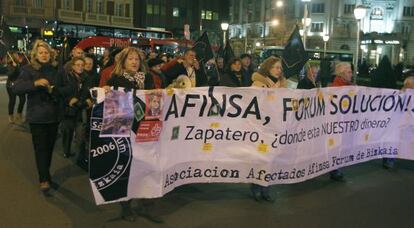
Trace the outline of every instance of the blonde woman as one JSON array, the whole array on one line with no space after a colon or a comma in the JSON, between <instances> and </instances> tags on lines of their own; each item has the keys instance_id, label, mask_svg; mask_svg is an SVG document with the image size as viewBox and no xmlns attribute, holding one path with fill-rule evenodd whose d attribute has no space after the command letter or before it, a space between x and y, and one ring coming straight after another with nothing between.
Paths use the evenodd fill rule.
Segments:
<instances>
[{"instance_id":1,"label":"blonde woman","mask_svg":"<svg viewBox=\"0 0 414 228\"><path fill-rule=\"evenodd\" d=\"M283 72L281 59L273 56L271 56L262 62L258 71L254 73L253 72L252 79L253 83L252 86L267 88L277 88L286 87L287 82L283 75Z\"/></svg>"},{"instance_id":2,"label":"blonde woman","mask_svg":"<svg viewBox=\"0 0 414 228\"><path fill-rule=\"evenodd\" d=\"M117 61L116 63L110 79L106 82L108 86L123 87L129 89L154 89L154 83L151 75L146 72L142 61L139 54L140 50L133 47L129 47L122 50L116 57Z\"/></svg>"},{"instance_id":3,"label":"blonde woman","mask_svg":"<svg viewBox=\"0 0 414 228\"><path fill-rule=\"evenodd\" d=\"M55 51L44 41L38 40L35 43L31 52L31 62L23 67L21 73L16 81L12 86L13 90L18 94L27 94L28 101L26 118L30 126L31 133L40 185L40 189L43 193L47 194L50 188L51 177L50 172L50 167L52 158L52 154L56 138L60 116L60 104L61 96L65 89L62 74L58 73Z\"/></svg>"},{"instance_id":4,"label":"blonde woman","mask_svg":"<svg viewBox=\"0 0 414 228\"><path fill-rule=\"evenodd\" d=\"M110 90L110 86L118 87L122 87L128 89L134 89L138 90L147 89L153 89L155 88L152 76L145 72L143 65L142 59L140 57L140 50L133 47L129 47L124 49L114 57L117 59L111 78L107 81L107 85L103 87L106 91ZM120 203L122 208L121 218L125 220L131 222L135 221L136 215L132 209L131 204L132 200L128 200ZM161 220L147 213L147 217L153 221L160 222ZM145 210L148 202L143 201L142 206Z\"/></svg>"},{"instance_id":5,"label":"blonde woman","mask_svg":"<svg viewBox=\"0 0 414 228\"><path fill-rule=\"evenodd\" d=\"M286 80L283 75L282 63L280 58L275 57L271 56L262 62L258 71L252 74L252 82L253 80L252 86L258 87L269 88L282 88L286 87ZM256 184L251 184L251 191L255 200L259 201L261 197L264 201L273 202L274 200L270 194L270 186L266 187L261 186Z\"/></svg>"}]
</instances>

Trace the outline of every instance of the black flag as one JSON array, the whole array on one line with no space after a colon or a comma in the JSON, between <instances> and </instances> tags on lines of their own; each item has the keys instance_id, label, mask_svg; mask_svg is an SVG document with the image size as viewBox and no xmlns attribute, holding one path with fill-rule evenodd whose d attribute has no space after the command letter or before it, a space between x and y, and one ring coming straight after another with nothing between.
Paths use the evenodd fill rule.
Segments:
<instances>
[{"instance_id":1,"label":"black flag","mask_svg":"<svg viewBox=\"0 0 414 228\"><path fill-rule=\"evenodd\" d=\"M225 46L223 50L222 49L221 57L223 57L224 61L224 65L227 66L230 61L234 58L235 58L235 55L233 50L231 46L229 41L227 39Z\"/></svg>"},{"instance_id":2,"label":"black flag","mask_svg":"<svg viewBox=\"0 0 414 228\"><path fill-rule=\"evenodd\" d=\"M286 78L290 77L297 74L298 76L304 65L308 60L308 55L305 49L300 35L298 26L296 25L294 30L290 37L288 42L285 47L282 54L282 62L284 74Z\"/></svg>"},{"instance_id":3,"label":"black flag","mask_svg":"<svg viewBox=\"0 0 414 228\"><path fill-rule=\"evenodd\" d=\"M197 58L200 62L206 62L211 59L214 58L214 55L206 32L204 32L201 37L197 40L192 49L195 51Z\"/></svg>"},{"instance_id":4,"label":"black flag","mask_svg":"<svg viewBox=\"0 0 414 228\"><path fill-rule=\"evenodd\" d=\"M1 56L5 55L8 51L12 49L13 43L14 45L16 41L14 37L5 22L3 18L3 16L1 16L0 21L0 54Z\"/></svg>"}]
</instances>

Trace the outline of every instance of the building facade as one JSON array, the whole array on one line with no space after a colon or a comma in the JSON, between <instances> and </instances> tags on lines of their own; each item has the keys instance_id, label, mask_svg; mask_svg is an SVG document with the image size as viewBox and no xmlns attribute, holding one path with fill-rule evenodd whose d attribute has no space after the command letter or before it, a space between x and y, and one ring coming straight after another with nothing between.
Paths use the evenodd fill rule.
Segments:
<instances>
[{"instance_id":1,"label":"building facade","mask_svg":"<svg viewBox=\"0 0 414 228\"><path fill-rule=\"evenodd\" d=\"M46 21L54 21L54 20L66 22L91 24L105 26L118 26L133 27L133 0L59 0L55 1L49 0L15 0L11 1L1 0L1 12L6 18L8 24L16 26L39 28L43 26Z\"/></svg>"},{"instance_id":2,"label":"building facade","mask_svg":"<svg viewBox=\"0 0 414 228\"><path fill-rule=\"evenodd\" d=\"M134 19L134 26L137 27L152 29L150 28L163 29L172 31L175 37L180 38L184 38L184 25L188 25L191 39L196 40L203 31L207 31L211 43L220 44L222 37L222 33L220 25L223 21L228 21L228 17L229 1L227 0L163 0L137 0L134 9L136 15Z\"/></svg>"},{"instance_id":3,"label":"building facade","mask_svg":"<svg viewBox=\"0 0 414 228\"><path fill-rule=\"evenodd\" d=\"M262 0L258 1L250 0L231 0L230 5L230 36L235 46L239 52L254 50L256 46L271 45L284 46L295 24L299 25L303 29L303 18L307 7L307 16L311 19L306 31L306 48L316 49L324 47L323 35L328 35L330 38L326 45L329 50L338 50L342 49L356 51L357 23L353 12L356 5L362 5L367 8L366 16L361 20L361 58L372 64L377 64L382 55L388 55L394 64L402 61L407 65L414 65L414 0L383 0L379 1L371 0L313 0L305 2L298 0Z\"/></svg>"},{"instance_id":4,"label":"building facade","mask_svg":"<svg viewBox=\"0 0 414 228\"><path fill-rule=\"evenodd\" d=\"M16 35L21 39L29 35L33 38L42 37L45 29L50 30L50 24L56 21L66 23L103 26L109 27L136 28L141 28L172 31L175 37L180 38L184 38L184 25L189 25L187 26L191 39L196 40L203 31L207 31L211 42L214 44L221 44L223 35L220 25L223 21L228 21L229 0L211 0L207 1L203 0L58 0L54 1L50 0L0 0L1 15L4 15L7 23L10 26L18 28ZM71 29L79 33L92 35L90 31L86 31L88 26L80 26ZM70 25L66 25L65 30L71 31ZM85 32L81 31L80 27L85 27Z\"/></svg>"},{"instance_id":5,"label":"building facade","mask_svg":"<svg viewBox=\"0 0 414 228\"><path fill-rule=\"evenodd\" d=\"M296 4L291 4L291 1L261 0L231 0L229 10L229 19L230 23L229 30L229 36L232 40L233 48L236 54L239 54L243 52L252 52L257 46L282 45L290 33L296 22L294 13Z\"/></svg>"},{"instance_id":6,"label":"building facade","mask_svg":"<svg viewBox=\"0 0 414 228\"><path fill-rule=\"evenodd\" d=\"M78 25L77 32L87 33L87 26L78 26L81 25L95 25L111 27L120 27L133 28L133 0L59 0L55 1L49 0L16 0L10 1L4 0L0 0L1 15L3 15L7 24L14 29L12 31L19 40L25 40L39 38L45 36L45 31L49 32L48 36L53 36L55 31L47 30L56 22L69 23L73 23L73 27ZM26 42L17 42L21 44L26 44ZM84 31L81 29L85 27Z\"/></svg>"}]
</instances>

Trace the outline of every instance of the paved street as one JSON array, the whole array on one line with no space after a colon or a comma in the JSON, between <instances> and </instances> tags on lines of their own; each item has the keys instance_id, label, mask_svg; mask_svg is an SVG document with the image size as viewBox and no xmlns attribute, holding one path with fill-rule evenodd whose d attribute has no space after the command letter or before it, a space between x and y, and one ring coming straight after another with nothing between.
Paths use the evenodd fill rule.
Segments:
<instances>
[{"instance_id":1,"label":"paved street","mask_svg":"<svg viewBox=\"0 0 414 228\"><path fill-rule=\"evenodd\" d=\"M0 165L0 227L27 227L31 228L42 227L182 227L312 227L388 227L413 227L412 216L414 212L414 161L398 161L394 170L384 170L379 160L345 168L346 183L333 182L325 175L300 184L273 186L272 193L275 197L276 203L256 202L250 197L248 185L242 184L195 184L181 187L168 194L163 198L156 201L152 208L154 214L158 215L164 220L164 224L156 224L143 217L138 217L134 224L120 220L120 206L116 204L101 206L95 205L87 174L75 165L74 160L64 159L60 139L57 143L52 164L52 179L58 184L52 192L53 196L45 198L39 190L30 133L22 126L7 124L7 96L4 84L0 84ZM134 201L134 209L138 210L137 201Z\"/></svg>"}]
</instances>

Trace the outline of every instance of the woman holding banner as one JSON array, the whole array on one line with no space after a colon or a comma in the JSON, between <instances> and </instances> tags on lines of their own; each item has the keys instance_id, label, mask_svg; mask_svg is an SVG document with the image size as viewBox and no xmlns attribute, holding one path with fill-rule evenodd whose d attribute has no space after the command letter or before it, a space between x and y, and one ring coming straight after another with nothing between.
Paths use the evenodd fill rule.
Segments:
<instances>
[{"instance_id":1,"label":"woman holding banner","mask_svg":"<svg viewBox=\"0 0 414 228\"><path fill-rule=\"evenodd\" d=\"M252 74L252 82L253 80L252 86L258 87L269 88L285 88L287 84L283 74L282 64L281 59L273 56L271 56L262 62L258 71ZM270 202L274 201L270 194L270 186L266 187L261 186L256 184L251 184L251 191L255 200L259 201L261 197L264 200Z\"/></svg>"},{"instance_id":2,"label":"woman holding banner","mask_svg":"<svg viewBox=\"0 0 414 228\"><path fill-rule=\"evenodd\" d=\"M335 76L333 83L329 86L333 87L337 87L355 85L352 81L353 73L351 64L348 62L340 62L335 65ZM344 179L344 175L340 169L337 169L330 172L330 178L335 181L343 181Z\"/></svg>"},{"instance_id":3,"label":"woman holding banner","mask_svg":"<svg viewBox=\"0 0 414 228\"><path fill-rule=\"evenodd\" d=\"M145 71L143 63L140 58L139 53L140 53L139 49L133 47L129 47L124 49L119 53L117 55L118 62L116 62L115 67L112 74L110 78L107 82L107 86L122 87L129 89L154 89L154 83L151 75Z\"/></svg>"},{"instance_id":4,"label":"woman holding banner","mask_svg":"<svg viewBox=\"0 0 414 228\"><path fill-rule=\"evenodd\" d=\"M48 195L51 180L50 169L52 154L57 135L61 106L61 95L65 93L66 88L62 75L58 71L55 51L44 41L39 40L34 43L31 53L31 62L23 67L21 72L16 82L12 84L13 91L21 95L28 94L27 116L26 118L30 126L31 131L36 163L39 177L40 189L45 195Z\"/></svg>"},{"instance_id":5,"label":"woman holding banner","mask_svg":"<svg viewBox=\"0 0 414 228\"><path fill-rule=\"evenodd\" d=\"M106 91L110 90L110 86L117 87L121 87L132 90L140 90L144 89L146 90L155 88L152 76L149 73L145 72L145 69L139 55L140 51L139 49L133 47L129 47L122 50L116 57L117 61L113 72L110 79L107 81L107 85L103 87ZM131 204L132 200L127 200L129 201L121 202L122 212L122 218L127 221L131 222L135 221L135 214L131 208ZM148 213L148 208L152 202L149 200L143 199L140 203L142 204L141 211L143 211L141 214L146 216L151 221L160 223L162 220Z\"/></svg>"}]
</instances>

